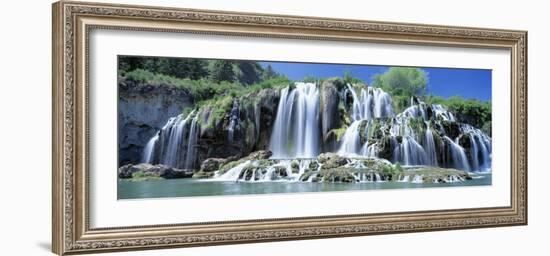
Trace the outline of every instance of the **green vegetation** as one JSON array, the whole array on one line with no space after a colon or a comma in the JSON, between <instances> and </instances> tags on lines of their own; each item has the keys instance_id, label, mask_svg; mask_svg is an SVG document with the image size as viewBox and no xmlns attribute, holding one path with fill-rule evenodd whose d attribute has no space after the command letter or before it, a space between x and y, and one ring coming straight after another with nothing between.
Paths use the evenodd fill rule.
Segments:
<instances>
[{"instance_id":1,"label":"green vegetation","mask_svg":"<svg viewBox=\"0 0 550 256\"><path fill-rule=\"evenodd\" d=\"M236 80L235 77L235 73L233 69L233 65L231 61L225 60L218 60L213 62L211 66L210 79L211 77L212 82L217 83L219 83L223 81L229 82L233 82Z\"/></svg>"},{"instance_id":2,"label":"green vegetation","mask_svg":"<svg viewBox=\"0 0 550 256\"><path fill-rule=\"evenodd\" d=\"M136 70L145 70L154 74L163 75L175 78L183 79L198 80L205 79L215 83L227 82L232 83L237 82L242 85L246 86L282 76L275 72L271 66L267 66L265 70L257 61L235 60L209 60L190 58L143 57L127 56L123 56L119 58L119 71L121 76L125 76L130 73Z\"/></svg>"},{"instance_id":3,"label":"green vegetation","mask_svg":"<svg viewBox=\"0 0 550 256\"><path fill-rule=\"evenodd\" d=\"M142 171L139 171L134 173L133 172L131 180L133 181L137 181L154 180L161 180L165 178L163 178L154 173Z\"/></svg>"},{"instance_id":4,"label":"green vegetation","mask_svg":"<svg viewBox=\"0 0 550 256\"><path fill-rule=\"evenodd\" d=\"M410 106L410 97L417 95L423 95L425 92L428 80L428 76L426 72L419 68L399 67L391 67L384 73L375 75L373 78L372 86L381 88L392 95L392 96L396 111L400 112L409 106Z\"/></svg>"},{"instance_id":5,"label":"green vegetation","mask_svg":"<svg viewBox=\"0 0 550 256\"><path fill-rule=\"evenodd\" d=\"M490 101L485 102L474 99L465 99L459 96L454 96L446 99L439 96L429 95L424 97L424 101L428 104L440 104L446 106L451 112L455 114L455 118L460 122L467 123L481 129L491 137L491 131L492 109Z\"/></svg>"},{"instance_id":6,"label":"green vegetation","mask_svg":"<svg viewBox=\"0 0 550 256\"><path fill-rule=\"evenodd\" d=\"M366 84L361 79L354 77L350 71L346 70L345 72L344 70L343 80L344 84Z\"/></svg>"},{"instance_id":7,"label":"green vegetation","mask_svg":"<svg viewBox=\"0 0 550 256\"><path fill-rule=\"evenodd\" d=\"M246 100L249 94L268 88L278 89L290 85L291 81L286 77L276 72L271 66L263 67L256 61L232 60L209 60L184 58L140 57L124 56L119 58L119 75L129 81L156 86L172 86L186 91L195 99L196 107L212 106L212 118L209 118L209 125L213 125L216 120L220 120L231 108L231 104L235 98ZM410 106L411 97L415 96L428 104L440 104L445 106L454 113L459 122L467 123L479 128L491 135L491 102L484 102L473 99L466 99L456 96L446 99L439 96L426 95L426 89L428 81L428 74L420 68L400 67L392 67L382 74L378 74L373 77L372 86L381 88L392 96L394 110L397 114ZM350 71L345 71L341 80L345 84L365 84L362 80L353 76ZM307 75L302 81L321 83L323 79ZM181 111L188 114L192 109L188 108Z\"/></svg>"},{"instance_id":8,"label":"green vegetation","mask_svg":"<svg viewBox=\"0 0 550 256\"><path fill-rule=\"evenodd\" d=\"M440 104L446 106L450 111L456 115L457 121L470 124L481 129L491 136L491 102L485 102L474 99L465 99L459 96L454 96L447 99L439 96L429 95L425 95L427 83L429 79L427 73L421 69L417 68L399 67L392 67L382 74L378 74L374 76L372 85L380 88L392 95L395 112L400 112L410 106L410 101L412 96L417 96L423 101L428 104Z\"/></svg>"},{"instance_id":9,"label":"green vegetation","mask_svg":"<svg viewBox=\"0 0 550 256\"><path fill-rule=\"evenodd\" d=\"M177 78L188 78L194 80L199 79L208 75L207 65L208 65L207 61L202 59L180 58L147 57L124 56L119 58L119 70L123 76L126 73L137 69L141 69L149 71L153 73L166 75Z\"/></svg>"}]
</instances>

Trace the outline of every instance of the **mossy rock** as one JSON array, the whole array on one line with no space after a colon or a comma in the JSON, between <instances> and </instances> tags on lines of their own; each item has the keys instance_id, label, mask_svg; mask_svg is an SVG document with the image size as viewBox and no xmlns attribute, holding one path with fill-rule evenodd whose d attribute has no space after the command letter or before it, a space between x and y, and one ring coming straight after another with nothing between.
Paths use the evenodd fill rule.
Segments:
<instances>
[{"instance_id":1,"label":"mossy rock","mask_svg":"<svg viewBox=\"0 0 550 256\"><path fill-rule=\"evenodd\" d=\"M193 178L199 179L210 178L214 176L214 172L206 172L200 171L195 173L194 173L192 177Z\"/></svg>"},{"instance_id":2,"label":"mossy rock","mask_svg":"<svg viewBox=\"0 0 550 256\"><path fill-rule=\"evenodd\" d=\"M356 182L356 179L351 170L347 168L334 168L332 169L323 169L319 172L318 176L321 181L321 179L325 182L336 182L351 183Z\"/></svg>"},{"instance_id":3,"label":"mossy rock","mask_svg":"<svg viewBox=\"0 0 550 256\"><path fill-rule=\"evenodd\" d=\"M291 172L294 173L298 173L299 171L299 161L297 160L293 160L291 163Z\"/></svg>"},{"instance_id":4,"label":"mossy rock","mask_svg":"<svg viewBox=\"0 0 550 256\"><path fill-rule=\"evenodd\" d=\"M457 138L460 134L460 127L459 123L450 121L446 121L444 120L440 122L439 121L440 130L443 130L444 134L453 139Z\"/></svg>"},{"instance_id":5,"label":"mossy rock","mask_svg":"<svg viewBox=\"0 0 550 256\"><path fill-rule=\"evenodd\" d=\"M454 178L454 179L458 179L461 181L467 180L471 180L472 178L468 172L460 170L449 168L432 167L426 166L421 167L412 167L406 168L402 174L411 177L415 175L421 175L423 183L443 183Z\"/></svg>"},{"instance_id":6,"label":"mossy rock","mask_svg":"<svg viewBox=\"0 0 550 256\"><path fill-rule=\"evenodd\" d=\"M317 161L322 164L321 168L324 169L328 169L337 168L344 165L348 163L348 159L344 157L338 155L334 153L322 153L324 154L320 154L317 158Z\"/></svg>"},{"instance_id":7,"label":"mossy rock","mask_svg":"<svg viewBox=\"0 0 550 256\"><path fill-rule=\"evenodd\" d=\"M272 154L271 151L265 150L261 150L259 151L253 152L251 153L247 156L246 157L231 161L228 160L228 162L220 166L219 171L218 169L218 174L222 174L242 163L243 163L249 160L269 160L269 158ZM263 164L267 165L269 164L265 163Z\"/></svg>"}]
</instances>

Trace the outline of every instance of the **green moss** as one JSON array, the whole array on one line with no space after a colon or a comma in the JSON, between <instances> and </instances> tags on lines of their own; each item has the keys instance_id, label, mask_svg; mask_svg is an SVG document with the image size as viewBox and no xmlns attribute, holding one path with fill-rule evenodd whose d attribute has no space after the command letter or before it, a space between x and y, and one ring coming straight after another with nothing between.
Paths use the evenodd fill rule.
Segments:
<instances>
[{"instance_id":1,"label":"green moss","mask_svg":"<svg viewBox=\"0 0 550 256\"><path fill-rule=\"evenodd\" d=\"M241 161L233 161L231 162L230 162L221 166L220 167L218 172L220 173L218 174L222 174L235 167L241 163Z\"/></svg>"},{"instance_id":2,"label":"green moss","mask_svg":"<svg viewBox=\"0 0 550 256\"><path fill-rule=\"evenodd\" d=\"M153 173L141 171L139 171L132 174L131 182L132 181L138 181L155 180L161 180L165 179Z\"/></svg>"},{"instance_id":3,"label":"green moss","mask_svg":"<svg viewBox=\"0 0 550 256\"><path fill-rule=\"evenodd\" d=\"M250 147L252 147L255 143L255 133L256 129L255 128L255 124L251 121L249 119L245 119L243 123L245 134L245 143Z\"/></svg>"},{"instance_id":4,"label":"green moss","mask_svg":"<svg viewBox=\"0 0 550 256\"><path fill-rule=\"evenodd\" d=\"M330 133L334 134L335 137L337 141L340 141L345 132L347 128L348 127L340 127L342 128L333 129L329 131L329 135Z\"/></svg>"}]
</instances>

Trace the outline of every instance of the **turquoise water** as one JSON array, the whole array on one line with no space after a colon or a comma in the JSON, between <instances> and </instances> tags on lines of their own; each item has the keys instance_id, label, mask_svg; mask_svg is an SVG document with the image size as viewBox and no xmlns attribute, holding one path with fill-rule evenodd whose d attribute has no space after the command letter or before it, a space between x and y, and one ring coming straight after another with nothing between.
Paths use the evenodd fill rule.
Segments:
<instances>
[{"instance_id":1,"label":"turquoise water","mask_svg":"<svg viewBox=\"0 0 550 256\"><path fill-rule=\"evenodd\" d=\"M214 181L190 179L154 180L137 182L124 180L118 180L118 199L162 198L171 197L207 196L222 195L238 195L261 194L315 192L340 191L363 190L388 189L419 188L448 187L473 186L491 185L491 174L478 175L475 179L454 183L416 183L394 182L340 183L323 183L301 182L240 182Z\"/></svg>"}]
</instances>

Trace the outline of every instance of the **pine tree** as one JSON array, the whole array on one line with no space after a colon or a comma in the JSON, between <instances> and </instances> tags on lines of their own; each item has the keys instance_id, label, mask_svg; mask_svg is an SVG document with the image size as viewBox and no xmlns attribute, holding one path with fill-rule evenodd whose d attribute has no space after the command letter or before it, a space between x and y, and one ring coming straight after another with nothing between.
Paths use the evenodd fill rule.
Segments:
<instances>
[{"instance_id":1,"label":"pine tree","mask_svg":"<svg viewBox=\"0 0 550 256\"><path fill-rule=\"evenodd\" d=\"M222 81L233 82L235 81L235 73L233 70L233 65L232 61L226 60L215 60L212 66L211 74L211 77L212 81L218 83Z\"/></svg>"}]
</instances>

